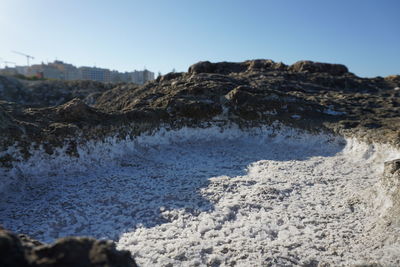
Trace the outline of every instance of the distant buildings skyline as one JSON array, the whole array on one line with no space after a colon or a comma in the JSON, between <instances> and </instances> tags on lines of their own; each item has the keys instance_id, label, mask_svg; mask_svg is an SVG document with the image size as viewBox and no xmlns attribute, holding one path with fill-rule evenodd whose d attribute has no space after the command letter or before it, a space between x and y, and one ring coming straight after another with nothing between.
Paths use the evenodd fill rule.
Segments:
<instances>
[{"instance_id":1,"label":"distant buildings skyline","mask_svg":"<svg viewBox=\"0 0 400 267\"><path fill-rule=\"evenodd\" d=\"M85 66L77 67L72 64L66 63L60 60L55 60L54 62L48 63L35 64L30 66L25 66L5 67L4 69L0 69L0 74L20 74L26 76L35 76L39 78L53 79L70 81L73 80L89 80L93 81L117 83L118 82L130 82L138 84L143 84L148 81L155 79L155 73L145 69L142 71L135 70L131 72L121 72L105 68L91 67Z\"/></svg>"}]
</instances>

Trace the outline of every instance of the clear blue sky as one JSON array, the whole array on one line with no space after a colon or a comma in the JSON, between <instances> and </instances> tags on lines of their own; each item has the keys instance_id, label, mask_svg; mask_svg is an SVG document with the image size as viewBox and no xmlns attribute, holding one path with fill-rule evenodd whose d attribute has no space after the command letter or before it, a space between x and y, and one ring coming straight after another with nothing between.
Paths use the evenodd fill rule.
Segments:
<instances>
[{"instance_id":1,"label":"clear blue sky","mask_svg":"<svg viewBox=\"0 0 400 267\"><path fill-rule=\"evenodd\" d=\"M262 58L271 59L289 64L301 59L346 64L351 71L361 76L383 76L400 73L400 0L277 0L273 1L201 0L118 1L88 0L2 0L0 7L0 58L22 64L27 63L23 57L11 53L12 49L36 56L33 64L57 59L80 66L95 66L127 71L141 69L145 66L152 71L166 73L174 68L178 71L186 71L191 64L201 60L220 61L241 61L249 59Z\"/></svg>"}]
</instances>

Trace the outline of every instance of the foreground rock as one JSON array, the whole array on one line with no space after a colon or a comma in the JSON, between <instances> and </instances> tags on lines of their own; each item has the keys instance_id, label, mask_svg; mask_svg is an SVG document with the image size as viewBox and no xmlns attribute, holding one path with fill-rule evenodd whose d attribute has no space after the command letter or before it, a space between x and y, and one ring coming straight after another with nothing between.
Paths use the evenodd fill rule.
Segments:
<instances>
[{"instance_id":1,"label":"foreground rock","mask_svg":"<svg viewBox=\"0 0 400 267\"><path fill-rule=\"evenodd\" d=\"M21 267L26 266L48 267L55 266L109 266L132 267L137 266L129 252L116 250L115 245L110 241L98 241L92 238L78 237L71 237L59 239L54 243L49 245L43 244L24 235L17 235L5 230L0 230L0 266L6 267L19 266Z\"/></svg>"}]
</instances>

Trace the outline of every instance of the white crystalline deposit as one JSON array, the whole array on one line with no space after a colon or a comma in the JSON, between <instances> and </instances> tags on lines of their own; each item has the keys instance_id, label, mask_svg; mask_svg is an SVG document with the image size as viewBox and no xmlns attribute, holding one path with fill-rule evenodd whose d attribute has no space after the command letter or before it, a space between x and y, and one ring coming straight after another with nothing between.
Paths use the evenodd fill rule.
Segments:
<instances>
[{"instance_id":1,"label":"white crystalline deposit","mask_svg":"<svg viewBox=\"0 0 400 267\"><path fill-rule=\"evenodd\" d=\"M67 235L82 235L114 239L120 249L130 250L140 266L195 266L199 265L278 266L314 265L326 263L336 266L358 263L377 262L387 266L396 266L400 260L400 244L384 241L387 237L400 233L371 231L379 220L379 210L367 203L365 192L377 182L381 174L383 161L400 157L399 151L379 145L369 146L352 139L346 140L326 135L313 135L282 127L279 131L269 128L260 128L242 131L235 127L223 130L214 127L203 129L186 128L176 131L161 130L153 135L144 135L133 140L116 141L113 137L102 143L93 143L81 148L79 159L73 159L63 156L45 158L39 153L26 162L15 165L13 172L4 174L27 185L18 189L14 185L4 193L0 209L1 224L14 231L29 234L43 242ZM43 162L34 164L40 158Z\"/></svg>"},{"instance_id":2,"label":"white crystalline deposit","mask_svg":"<svg viewBox=\"0 0 400 267\"><path fill-rule=\"evenodd\" d=\"M43 148L34 150L30 150L31 157L26 161L15 147L10 147L8 150L0 152L0 156L7 154L18 160L11 169L0 169L0 193L12 182L18 187L22 185L19 182L23 184L29 183L34 184L44 182L49 178L56 177L60 174L77 173L88 171L92 171L98 168L111 167L118 164L131 154L136 154L139 149L146 147L152 147L161 145L188 142L228 140L247 137L252 138L264 139L271 136L277 136L281 139L283 138L296 137L296 141L306 136L298 131L275 123L272 127L265 127L253 128L245 131L241 131L238 126L234 125L224 129L217 127L211 127L199 129L185 127L178 130L166 130L166 128L162 128L155 133L149 134L143 134L133 139L129 138L122 140L115 137L110 137L100 141L90 141L78 147L78 151L79 157L71 157L66 154L67 146L55 150L52 155L48 155Z\"/></svg>"},{"instance_id":3,"label":"white crystalline deposit","mask_svg":"<svg viewBox=\"0 0 400 267\"><path fill-rule=\"evenodd\" d=\"M336 116L339 115L343 115L347 113L343 112L336 111L332 109L327 109L323 111L325 112L323 113L330 115Z\"/></svg>"}]
</instances>

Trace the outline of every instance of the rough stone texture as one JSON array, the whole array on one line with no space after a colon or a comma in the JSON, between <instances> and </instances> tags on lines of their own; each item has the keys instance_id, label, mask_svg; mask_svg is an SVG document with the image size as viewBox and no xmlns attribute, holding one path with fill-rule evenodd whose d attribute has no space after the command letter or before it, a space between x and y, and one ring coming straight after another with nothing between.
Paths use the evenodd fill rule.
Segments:
<instances>
[{"instance_id":1,"label":"rough stone texture","mask_svg":"<svg viewBox=\"0 0 400 267\"><path fill-rule=\"evenodd\" d=\"M236 73L240 73L248 71L269 71L278 70L283 71L287 70L287 66L281 62L277 63L271 60L257 59L259 60L251 60L240 63L227 62L213 63L206 61L200 62L193 65L189 67L188 73L193 74L206 73L227 74Z\"/></svg>"},{"instance_id":2,"label":"rough stone texture","mask_svg":"<svg viewBox=\"0 0 400 267\"><path fill-rule=\"evenodd\" d=\"M12 77L4 76L0 75L0 99L8 101L17 102L23 101L25 97L25 93L23 89L24 86L23 86L22 82L17 79Z\"/></svg>"},{"instance_id":3,"label":"rough stone texture","mask_svg":"<svg viewBox=\"0 0 400 267\"><path fill-rule=\"evenodd\" d=\"M24 266L29 266L28 263L23 246L21 242L17 236L7 231L0 229L0 266L6 267L19 266L23 267Z\"/></svg>"},{"instance_id":4,"label":"rough stone texture","mask_svg":"<svg viewBox=\"0 0 400 267\"><path fill-rule=\"evenodd\" d=\"M0 76L0 99L7 101L12 102L31 107L39 107L54 106L62 104L75 98L79 98L88 103L94 103L97 97L102 93L112 88L115 85L91 81L60 81L56 80L40 81L27 81L19 80L13 77L4 76Z\"/></svg>"},{"instance_id":5,"label":"rough stone texture","mask_svg":"<svg viewBox=\"0 0 400 267\"><path fill-rule=\"evenodd\" d=\"M289 71L290 70L297 72L301 72L320 73L326 73L337 76L338 75L342 75L349 72L346 66L340 64L336 64L320 63L309 61L298 61L289 67Z\"/></svg>"},{"instance_id":6,"label":"rough stone texture","mask_svg":"<svg viewBox=\"0 0 400 267\"><path fill-rule=\"evenodd\" d=\"M78 237L70 237L60 239L49 245L43 244L25 235L17 235L0 228L0 266L5 267L19 266L20 267L26 266L45 267L81 266L128 267L132 267L137 266L129 252L116 250L114 243L110 241L98 241L92 238Z\"/></svg>"},{"instance_id":7,"label":"rough stone texture","mask_svg":"<svg viewBox=\"0 0 400 267\"><path fill-rule=\"evenodd\" d=\"M400 135L398 130L400 126L400 79L398 75L372 78L360 78L349 72L345 65L322 63L307 61L300 61L290 66L270 60L259 59L236 63L228 62L212 63L207 61L197 63L191 66L187 73L170 73L141 86L130 84L107 85L93 82L36 81L32 84L1 76L0 83L0 119L1 125L0 146L6 147L17 142L21 149L33 143L44 144L51 154L52 147L63 146L66 139L79 137L79 142L117 134L124 138L127 134L136 135L146 130L151 130L163 123L178 127L186 125L197 126L203 122L221 121L237 123L244 126L253 126L272 123L277 120L287 125L314 131L332 131L345 135L356 136L364 141L389 143L396 146L400 146ZM71 145L71 155L77 142L68 141ZM2 162L10 160L4 154Z\"/></svg>"},{"instance_id":8,"label":"rough stone texture","mask_svg":"<svg viewBox=\"0 0 400 267\"><path fill-rule=\"evenodd\" d=\"M400 148L400 75L384 77L360 78L351 73L344 65L301 61L289 66L269 60L250 60L241 63L223 62L219 63L201 62L192 65L186 73L170 73L141 86L130 84L109 85L100 83L78 81L74 82L46 81L27 82L0 75L0 166L8 167L16 159L4 152L7 147L16 144L25 158L30 156L29 149L42 145L47 153L53 153L54 148L68 145L67 154L78 156L76 148L79 143L88 140L99 140L112 134L124 138L128 135L137 135L144 131L155 129L164 123L177 128L187 125L196 126L210 122L235 122L244 127L269 124L277 120L289 126L315 131L332 131L345 135L355 136L365 141L389 143ZM18 236L6 231L0 231L0 266L136 266L126 252L117 252L111 243L87 238L67 238L59 240L51 245L45 245L22 235ZM400 183L399 160L386 164L382 185L393 204L389 213L393 215L393 222L400 225Z\"/></svg>"},{"instance_id":9,"label":"rough stone texture","mask_svg":"<svg viewBox=\"0 0 400 267\"><path fill-rule=\"evenodd\" d=\"M386 214L390 217L389 221L398 227L400 227L400 159L396 159L396 160L385 162L384 173L381 179L382 186L384 190L384 192L391 201L391 206Z\"/></svg>"}]
</instances>

